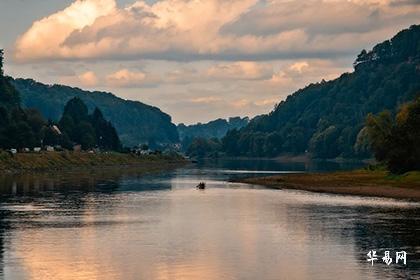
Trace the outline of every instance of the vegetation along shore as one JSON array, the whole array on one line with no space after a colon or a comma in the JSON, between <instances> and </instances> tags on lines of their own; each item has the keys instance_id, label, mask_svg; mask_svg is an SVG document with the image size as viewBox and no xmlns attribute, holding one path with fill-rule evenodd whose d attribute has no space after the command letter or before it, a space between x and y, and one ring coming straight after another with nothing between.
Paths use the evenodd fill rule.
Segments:
<instances>
[{"instance_id":1,"label":"vegetation along shore","mask_svg":"<svg viewBox=\"0 0 420 280\"><path fill-rule=\"evenodd\" d=\"M400 175L394 175L385 170L371 170L365 169L345 172L289 174L257 178L250 178L238 180L243 183L260 185L276 189L292 189L322 193L342 194L347 195L370 196L412 200L413 201L420 201L420 171L410 172Z\"/></svg>"}]
</instances>

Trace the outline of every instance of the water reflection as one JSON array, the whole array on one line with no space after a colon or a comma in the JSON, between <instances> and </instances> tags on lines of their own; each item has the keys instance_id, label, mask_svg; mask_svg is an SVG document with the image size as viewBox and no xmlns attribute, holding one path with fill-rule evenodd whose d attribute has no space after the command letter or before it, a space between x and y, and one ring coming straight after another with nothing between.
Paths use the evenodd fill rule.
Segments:
<instances>
[{"instance_id":1,"label":"water reflection","mask_svg":"<svg viewBox=\"0 0 420 280\"><path fill-rule=\"evenodd\" d=\"M231 162L205 163L159 174L141 176L134 170L71 173L12 176L1 177L0 230L0 276L6 279L338 279L404 279L420 277L419 204L385 199L362 198L289 191L268 190L251 186L229 184L226 179L248 175L242 170L289 171L306 171L296 167L257 162L252 168L249 162ZM366 252L373 250L406 250L409 254L407 267L378 263L373 268L366 261ZM196 191L193 185L204 179L210 187L204 191Z\"/></svg>"}]
</instances>

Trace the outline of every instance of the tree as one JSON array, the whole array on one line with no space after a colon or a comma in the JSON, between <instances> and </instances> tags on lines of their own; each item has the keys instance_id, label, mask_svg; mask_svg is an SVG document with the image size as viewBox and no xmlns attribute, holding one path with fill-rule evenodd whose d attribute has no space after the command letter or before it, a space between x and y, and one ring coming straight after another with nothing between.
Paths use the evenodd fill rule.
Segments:
<instances>
[{"instance_id":1,"label":"tree","mask_svg":"<svg viewBox=\"0 0 420 280\"><path fill-rule=\"evenodd\" d=\"M369 115L366 122L366 126L372 149L377 160L385 163L390 171L394 173L402 173L413 170L420 170L420 98L417 98L416 100L401 107L401 108L394 119L389 112L385 111L376 116Z\"/></svg>"},{"instance_id":2,"label":"tree","mask_svg":"<svg viewBox=\"0 0 420 280\"><path fill-rule=\"evenodd\" d=\"M372 114L367 115L366 124L367 132L369 136L370 142L371 147L374 153L375 158L380 161L384 161L387 157L390 143L391 135L393 127L393 122L392 117L390 111L384 111L376 116Z\"/></svg>"},{"instance_id":3,"label":"tree","mask_svg":"<svg viewBox=\"0 0 420 280\"><path fill-rule=\"evenodd\" d=\"M192 142L187 151L187 155L194 157L202 158L205 157L217 157L218 153L221 149L221 143L219 139L215 138L210 139L200 138L195 138Z\"/></svg>"},{"instance_id":4,"label":"tree","mask_svg":"<svg viewBox=\"0 0 420 280\"><path fill-rule=\"evenodd\" d=\"M96 142L98 147L107 150L121 150L122 146L117 133L115 129L111 123L105 120L101 111L96 107L91 117L91 122L95 131L96 137Z\"/></svg>"},{"instance_id":5,"label":"tree","mask_svg":"<svg viewBox=\"0 0 420 280\"><path fill-rule=\"evenodd\" d=\"M117 133L113 125L104 118L102 113L97 107L91 115L89 115L87 107L81 99L76 97L70 100L69 100L64 109L64 112L59 124L62 131L67 137L62 139L68 139L76 144L81 144L84 150L98 147L104 150L115 150L117 151L123 149Z\"/></svg>"},{"instance_id":6,"label":"tree","mask_svg":"<svg viewBox=\"0 0 420 280\"><path fill-rule=\"evenodd\" d=\"M4 74L3 69L4 53L4 50L2 49L0 49L0 77L3 77Z\"/></svg>"}]
</instances>

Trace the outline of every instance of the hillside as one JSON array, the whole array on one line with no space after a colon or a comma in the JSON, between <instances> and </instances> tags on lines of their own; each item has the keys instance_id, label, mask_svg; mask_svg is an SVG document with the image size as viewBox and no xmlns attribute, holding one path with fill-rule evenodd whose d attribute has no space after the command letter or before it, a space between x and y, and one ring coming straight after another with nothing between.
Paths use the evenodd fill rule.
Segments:
<instances>
[{"instance_id":1,"label":"hillside","mask_svg":"<svg viewBox=\"0 0 420 280\"><path fill-rule=\"evenodd\" d=\"M0 49L0 149L18 148L38 146L41 141L41 133L45 125L45 123L41 115L35 110L23 110L20 105L20 99L19 94L11 84L11 79L4 76L3 69L3 50Z\"/></svg>"},{"instance_id":2,"label":"hillside","mask_svg":"<svg viewBox=\"0 0 420 280\"><path fill-rule=\"evenodd\" d=\"M79 89L61 85L46 85L30 79L16 79L11 82L20 94L23 106L27 108L37 108L47 118L55 121L59 120L63 112L65 104L71 99L78 96L88 107L91 113L97 106L103 113L105 118L114 124L121 140L124 145L129 146L133 146L145 143L162 143L162 144L178 142L178 134L176 126L171 121L171 117L155 107L150 106L137 101L132 101L121 99L110 93L102 92L90 92Z\"/></svg>"},{"instance_id":3,"label":"hillside","mask_svg":"<svg viewBox=\"0 0 420 280\"><path fill-rule=\"evenodd\" d=\"M228 155L239 156L264 156L273 157L282 154L299 154L308 153L317 158L356 157L369 157L369 153L356 151L355 146L359 135L359 141L362 136L360 132L364 126L367 114L389 110L393 113L404 103L411 100L420 93L420 26L416 25L400 32L390 40L377 45L370 52L362 51L354 63L355 71L351 73L346 73L334 80L312 84L291 95L284 101L280 102L272 112L254 119L244 129L231 131L223 140L223 149Z\"/></svg>"},{"instance_id":4,"label":"hillside","mask_svg":"<svg viewBox=\"0 0 420 280\"><path fill-rule=\"evenodd\" d=\"M235 129L239 129L245 126L249 123L249 119L247 117L243 118L237 117L232 117L227 120L225 119L218 119L204 124L200 123L192 125L187 126L181 123L177 126L180 139L183 140L186 138L218 138L220 139L224 137L229 130Z\"/></svg>"}]
</instances>

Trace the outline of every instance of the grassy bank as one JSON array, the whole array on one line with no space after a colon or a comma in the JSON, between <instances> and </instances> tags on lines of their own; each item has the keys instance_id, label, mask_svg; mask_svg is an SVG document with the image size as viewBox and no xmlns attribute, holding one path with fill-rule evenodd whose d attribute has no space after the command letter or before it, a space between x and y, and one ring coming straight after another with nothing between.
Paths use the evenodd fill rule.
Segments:
<instances>
[{"instance_id":1,"label":"grassy bank","mask_svg":"<svg viewBox=\"0 0 420 280\"><path fill-rule=\"evenodd\" d=\"M407 199L415 201L420 201L420 172L410 172L403 175L392 175L388 172L383 170L355 170L357 171L326 173L291 174L257 178L251 178L240 180L245 183L260 185L278 189L294 189L314 192L353 195L369 196L384 197L402 199Z\"/></svg>"},{"instance_id":2,"label":"grassy bank","mask_svg":"<svg viewBox=\"0 0 420 280\"><path fill-rule=\"evenodd\" d=\"M5 152L0 152L0 172L42 171L55 170L81 169L92 168L131 166L145 167L147 169L164 168L170 165L178 165L186 162L182 157L178 157L161 155L152 155L139 157L131 154L111 153L92 154L77 152L53 152L31 153L23 153L12 155Z\"/></svg>"}]
</instances>

